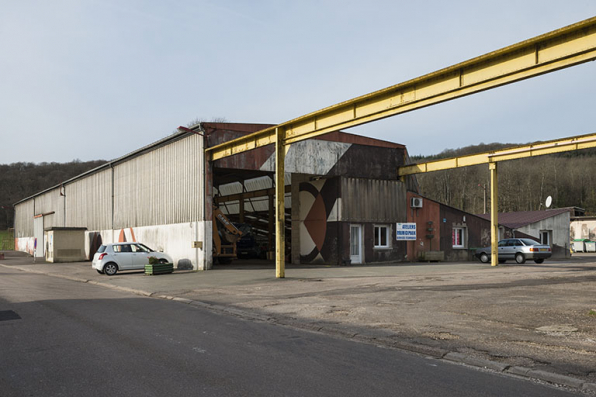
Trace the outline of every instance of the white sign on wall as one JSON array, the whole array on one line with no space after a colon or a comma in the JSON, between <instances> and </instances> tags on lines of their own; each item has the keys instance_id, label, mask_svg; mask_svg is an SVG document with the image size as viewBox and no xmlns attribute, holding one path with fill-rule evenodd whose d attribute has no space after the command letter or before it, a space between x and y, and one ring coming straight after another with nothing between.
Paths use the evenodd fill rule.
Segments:
<instances>
[{"instance_id":1,"label":"white sign on wall","mask_svg":"<svg viewBox=\"0 0 596 397\"><path fill-rule=\"evenodd\" d=\"M396 238L399 242L399 240L416 241L416 223L396 223Z\"/></svg>"}]
</instances>

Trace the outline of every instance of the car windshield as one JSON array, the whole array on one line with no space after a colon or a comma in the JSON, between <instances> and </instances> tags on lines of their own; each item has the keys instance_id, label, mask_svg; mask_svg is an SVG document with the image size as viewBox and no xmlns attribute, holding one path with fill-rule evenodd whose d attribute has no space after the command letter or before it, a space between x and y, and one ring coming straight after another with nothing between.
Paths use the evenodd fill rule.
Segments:
<instances>
[{"instance_id":1,"label":"car windshield","mask_svg":"<svg viewBox=\"0 0 596 397\"><path fill-rule=\"evenodd\" d=\"M141 243L137 244L139 253L140 252L155 252L154 250L150 248L143 244L139 244Z\"/></svg>"},{"instance_id":2,"label":"car windshield","mask_svg":"<svg viewBox=\"0 0 596 397\"><path fill-rule=\"evenodd\" d=\"M537 245L541 244L533 240L526 238L521 238L523 239L519 239L523 244L527 246L533 245Z\"/></svg>"}]
</instances>

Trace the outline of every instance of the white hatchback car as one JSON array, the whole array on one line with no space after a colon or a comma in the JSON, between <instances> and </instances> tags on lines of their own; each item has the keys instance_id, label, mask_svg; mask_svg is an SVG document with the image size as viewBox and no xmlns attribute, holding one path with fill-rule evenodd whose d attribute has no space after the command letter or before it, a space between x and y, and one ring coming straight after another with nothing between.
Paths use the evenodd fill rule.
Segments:
<instances>
[{"instance_id":1,"label":"white hatchback car","mask_svg":"<svg viewBox=\"0 0 596 397\"><path fill-rule=\"evenodd\" d=\"M110 276L114 275L121 270L127 270L144 269L145 265L149 263L149 257L156 257L160 263L173 263L172 257L164 253L155 251L140 243L132 242L125 242L121 243L117 243L101 245L93 257L92 268L96 269L99 274L106 274Z\"/></svg>"}]
</instances>

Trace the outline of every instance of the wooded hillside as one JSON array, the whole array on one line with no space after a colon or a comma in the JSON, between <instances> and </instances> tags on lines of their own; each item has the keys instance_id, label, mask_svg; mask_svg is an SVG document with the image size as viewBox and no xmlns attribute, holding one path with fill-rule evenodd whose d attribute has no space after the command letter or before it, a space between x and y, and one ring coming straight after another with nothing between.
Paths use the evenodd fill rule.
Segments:
<instances>
[{"instance_id":1,"label":"wooded hillside","mask_svg":"<svg viewBox=\"0 0 596 397\"><path fill-rule=\"evenodd\" d=\"M57 185L73 177L106 163L104 160L100 160L85 162L77 160L67 163L26 163L0 164L0 230L4 230L9 227L13 227L14 219L14 212L13 205L14 203L39 192Z\"/></svg>"},{"instance_id":2,"label":"wooded hillside","mask_svg":"<svg viewBox=\"0 0 596 397\"><path fill-rule=\"evenodd\" d=\"M553 202L551 208L556 208L576 206L586 209L586 214L596 214L596 150L586 150L510 161L499 163L498 174L499 212L526 211L543 209L546 198L552 195ZM417 175L422 195L429 198L465 211L478 214L484 212L484 189L486 188L486 209L490 213L490 178L487 164L465 168ZM518 145L493 143L470 146L455 150L447 150L436 156L412 156L412 161L416 163L451 157L502 149Z\"/></svg>"}]
</instances>

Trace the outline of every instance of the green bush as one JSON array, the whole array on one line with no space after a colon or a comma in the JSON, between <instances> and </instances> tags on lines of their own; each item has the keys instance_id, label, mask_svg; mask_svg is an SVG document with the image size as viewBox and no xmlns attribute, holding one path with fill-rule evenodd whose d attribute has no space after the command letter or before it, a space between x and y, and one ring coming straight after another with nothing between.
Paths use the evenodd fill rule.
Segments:
<instances>
[{"instance_id":1,"label":"green bush","mask_svg":"<svg viewBox=\"0 0 596 397\"><path fill-rule=\"evenodd\" d=\"M13 250L15 249L14 244L14 235L12 230L1 230L0 233L0 250Z\"/></svg>"}]
</instances>

